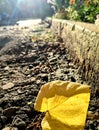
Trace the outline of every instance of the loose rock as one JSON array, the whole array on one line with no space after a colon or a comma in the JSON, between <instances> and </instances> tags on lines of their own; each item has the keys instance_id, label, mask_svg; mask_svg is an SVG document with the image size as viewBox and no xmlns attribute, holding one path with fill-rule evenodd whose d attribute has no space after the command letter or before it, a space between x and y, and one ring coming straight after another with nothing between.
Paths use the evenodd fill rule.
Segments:
<instances>
[{"instance_id":1,"label":"loose rock","mask_svg":"<svg viewBox=\"0 0 99 130\"><path fill-rule=\"evenodd\" d=\"M5 128L1 130L18 130L18 128L14 127L5 127Z\"/></svg>"},{"instance_id":2,"label":"loose rock","mask_svg":"<svg viewBox=\"0 0 99 130\"><path fill-rule=\"evenodd\" d=\"M20 108L16 107L12 107L8 108L4 110L3 110L2 114L3 112L3 115L7 116L5 117L10 117Z\"/></svg>"},{"instance_id":3,"label":"loose rock","mask_svg":"<svg viewBox=\"0 0 99 130\"><path fill-rule=\"evenodd\" d=\"M11 82L10 82L6 84L1 87L5 90L13 87L14 87L14 84Z\"/></svg>"}]
</instances>

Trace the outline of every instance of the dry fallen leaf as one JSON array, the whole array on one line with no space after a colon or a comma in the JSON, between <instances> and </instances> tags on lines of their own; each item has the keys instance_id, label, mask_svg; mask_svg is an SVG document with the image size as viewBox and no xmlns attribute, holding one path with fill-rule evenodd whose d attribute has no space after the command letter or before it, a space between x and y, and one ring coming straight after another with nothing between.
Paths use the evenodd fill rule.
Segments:
<instances>
[{"instance_id":1,"label":"dry fallen leaf","mask_svg":"<svg viewBox=\"0 0 99 130\"><path fill-rule=\"evenodd\" d=\"M42 112L46 112L46 114L43 120L42 121L42 129L45 130L83 130L85 123L87 112L90 96L89 86L85 85L80 85L82 84L66 81L58 81L60 80L56 81L50 82L42 86L40 90L35 103L34 106L35 109Z\"/></svg>"},{"instance_id":2,"label":"dry fallen leaf","mask_svg":"<svg viewBox=\"0 0 99 130\"><path fill-rule=\"evenodd\" d=\"M38 41L38 37L36 36L32 36L31 40L32 38L32 42L37 42Z\"/></svg>"}]
</instances>

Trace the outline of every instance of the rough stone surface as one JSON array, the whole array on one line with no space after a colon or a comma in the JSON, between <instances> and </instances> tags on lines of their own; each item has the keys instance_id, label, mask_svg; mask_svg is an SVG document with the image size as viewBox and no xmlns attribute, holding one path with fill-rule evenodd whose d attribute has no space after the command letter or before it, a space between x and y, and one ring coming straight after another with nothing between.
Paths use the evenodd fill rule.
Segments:
<instances>
[{"instance_id":1,"label":"rough stone surface","mask_svg":"<svg viewBox=\"0 0 99 130\"><path fill-rule=\"evenodd\" d=\"M88 84L90 84L94 87L98 87L99 85L99 33L97 32L91 31L90 29L86 29L83 25L78 25L71 22L70 21L62 20L53 19L52 22L52 29L56 35L62 37L66 47L67 48L69 49L69 53L74 62L74 64L77 64L79 68L79 73L83 75L83 76L86 80ZM97 28L95 27L97 29L99 28L97 25ZM87 26L88 28L88 23Z\"/></svg>"}]
</instances>

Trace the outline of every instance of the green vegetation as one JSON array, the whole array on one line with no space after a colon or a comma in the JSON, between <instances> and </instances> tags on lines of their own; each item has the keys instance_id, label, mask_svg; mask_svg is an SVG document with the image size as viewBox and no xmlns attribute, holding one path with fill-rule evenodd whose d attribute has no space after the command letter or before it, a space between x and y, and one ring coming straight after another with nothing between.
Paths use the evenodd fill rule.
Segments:
<instances>
[{"instance_id":1,"label":"green vegetation","mask_svg":"<svg viewBox=\"0 0 99 130\"><path fill-rule=\"evenodd\" d=\"M0 0L0 19L7 19L5 18L13 19L18 18L16 19L25 18L41 18L42 20L46 18L44 17L51 16L55 13L54 17L57 18L67 19L81 21L87 22L94 23L96 19L96 17L99 13L99 0Z\"/></svg>"},{"instance_id":2,"label":"green vegetation","mask_svg":"<svg viewBox=\"0 0 99 130\"><path fill-rule=\"evenodd\" d=\"M44 32L38 33L34 34L36 35L32 34L30 36L30 41L32 41L34 43L39 41L40 39L40 41L49 42L54 42L59 40L57 38L51 30L49 30ZM36 28L37 33L38 32L42 29L43 31L43 28Z\"/></svg>"},{"instance_id":3,"label":"green vegetation","mask_svg":"<svg viewBox=\"0 0 99 130\"><path fill-rule=\"evenodd\" d=\"M55 11L56 13L54 17L57 18L67 19L74 20L82 21L87 22L94 23L98 14L99 14L99 0L50 0L49 3L53 6L54 6Z\"/></svg>"}]
</instances>

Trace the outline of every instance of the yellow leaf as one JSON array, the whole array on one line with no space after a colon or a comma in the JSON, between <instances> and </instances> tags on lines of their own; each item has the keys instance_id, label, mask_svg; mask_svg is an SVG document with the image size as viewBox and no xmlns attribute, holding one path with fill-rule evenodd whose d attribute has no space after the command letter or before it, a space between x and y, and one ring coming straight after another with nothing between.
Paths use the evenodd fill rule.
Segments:
<instances>
[{"instance_id":1,"label":"yellow leaf","mask_svg":"<svg viewBox=\"0 0 99 130\"><path fill-rule=\"evenodd\" d=\"M46 112L46 114L43 120L42 121L42 129L45 130L83 130L85 124L87 112L89 102L90 98L90 93L89 89L90 87L86 85L80 85L82 84L66 81L62 81L56 80L58 81L53 81L46 84L41 87L41 90L40 90L35 103L34 106L35 109L42 112Z\"/></svg>"}]
</instances>

